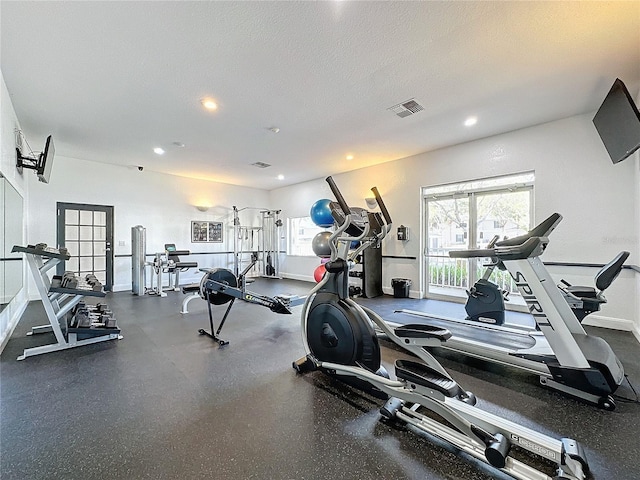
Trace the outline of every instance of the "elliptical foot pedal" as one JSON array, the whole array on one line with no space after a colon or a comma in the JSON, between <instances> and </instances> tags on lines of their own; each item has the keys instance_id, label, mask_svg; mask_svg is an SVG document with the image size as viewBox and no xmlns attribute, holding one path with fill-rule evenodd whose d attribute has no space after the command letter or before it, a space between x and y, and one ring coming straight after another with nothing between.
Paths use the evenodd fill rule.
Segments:
<instances>
[{"instance_id":1,"label":"elliptical foot pedal","mask_svg":"<svg viewBox=\"0 0 640 480\"><path fill-rule=\"evenodd\" d=\"M403 325L394 329L394 332L398 337L407 339L411 338L416 339L425 338L436 339L443 343L452 336L451 332L447 329L429 325L417 324L406 324L408 325Z\"/></svg>"},{"instance_id":2,"label":"elliptical foot pedal","mask_svg":"<svg viewBox=\"0 0 640 480\"><path fill-rule=\"evenodd\" d=\"M448 397L455 397L465 393L453 379L422 363L406 360L396 360L395 365L396 376L400 379L428 388L436 390Z\"/></svg>"}]
</instances>

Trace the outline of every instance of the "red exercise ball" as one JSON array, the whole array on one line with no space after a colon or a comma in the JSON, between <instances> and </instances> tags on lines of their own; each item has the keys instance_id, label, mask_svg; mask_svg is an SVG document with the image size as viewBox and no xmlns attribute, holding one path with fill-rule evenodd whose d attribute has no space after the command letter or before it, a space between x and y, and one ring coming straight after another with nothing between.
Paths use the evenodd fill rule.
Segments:
<instances>
[{"instance_id":1,"label":"red exercise ball","mask_svg":"<svg viewBox=\"0 0 640 480\"><path fill-rule=\"evenodd\" d=\"M320 264L315 268L314 273L314 279L317 283L321 281L326 271L325 266L324 264Z\"/></svg>"}]
</instances>

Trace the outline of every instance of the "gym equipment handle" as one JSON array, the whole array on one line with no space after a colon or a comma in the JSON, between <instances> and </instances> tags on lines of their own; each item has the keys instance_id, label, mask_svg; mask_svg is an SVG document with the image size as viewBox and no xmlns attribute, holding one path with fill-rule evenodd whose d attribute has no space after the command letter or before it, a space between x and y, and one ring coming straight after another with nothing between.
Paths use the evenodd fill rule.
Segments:
<instances>
[{"instance_id":1,"label":"gym equipment handle","mask_svg":"<svg viewBox=\"0 0 640 480\"><path fill-rule=\"evenodd\" d=\"M371 190L373 193L375 198L387 224L391 226L392 220L388 211L378 191L377 187L373 187Z\"/></svg>"},{"instance_id":2,"label":"gym equipment handle","mask_svg":"<svg viewBox=\"0 0 640 480\"><path fill-rule=\"evenodd\" d=\"M330 187L338 203L346 216L346 215L350 214L350 210L345 200L333 179L330 175L326 180Z\"/></svg>"}]
</instances>

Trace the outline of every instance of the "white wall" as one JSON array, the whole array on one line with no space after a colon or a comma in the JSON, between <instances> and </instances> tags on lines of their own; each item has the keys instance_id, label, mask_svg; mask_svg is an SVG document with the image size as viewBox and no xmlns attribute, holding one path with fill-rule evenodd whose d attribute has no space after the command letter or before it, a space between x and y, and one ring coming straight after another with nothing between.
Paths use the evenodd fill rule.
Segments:
<instances>
[{"instance_id":1,"label":"white wall","mask_svg":"<svg viewBox=\"0 0 640 480\"><path fill-rule=\"evenodd\" d=\"M139 172L135 167L123 167L68 158L57 155L55 160L49 185L40 183L35 176L29 178L30 206L30 223L28 242L32 244L42 242L52 245L56 245L56 202L82 203L114 206L114 290L131 290L131 257L116 257L131 254L131 227L139 224L147 228L147 254L164 251L164 243L175 243L178 249L186 249L195 252L221 252L233 250L232 236L229 229L232 224L231 206L266 206L268 198L266 191L174 176L148 171ZM191 243L190 230L192 220L224 221L225 225L224 244L208 243ZM198 262L202 267L228 266L232 259L232 255L195 255L180 259ZM202 274L193 269L181 275L181 283L200 281ZM195 205L207 205L213 207L207 212L197 211Z\"/></svg>"},{"instance_id":2,"label":"white wall","mask_svg":"<svg viewBox=\"0 0 640 480\"><path fill-rule=\"evenodd\" d=\"M636 252L640 252L640 149L634 153L635 159L635 188L635 199L636 213L635 217L636 229ZM640 319L640 273L636 272L636 286L634 295L636 311L636 320ZM637 339L640 341L640 321L636 321L634 327L634 333ZM640 107L640 90L635 100L636 105ZM640 266L640 263L636 262L635 265ZM630 161L634 161L632 158Z\"/></svg>"},{"instance_id":3,"label":"white wall","mask_svg":"<svg viewBox=\"0 0 640 480\"><path fill-rule=\"evenodd\" d=\"M565 218L553 234L543 260L560 262L605 263L621 250L631 251L628 263L639 265L637 202L632 201L639 194L637 166L633 161L612 164L591 122L592 115L582 115L447 148L335 176L336 181L349 204L364 206L364 198L370 196L369 187L377 186L387 204L396 226L402 224L411 228L410 241L398 242L393 235L385 240L383 255L420 257L421 206L420 187L533 170L535 171L535 220L540 221L553 212L560 212ZM608 325L630 330L633 322L640 326L640 315L634 300L637 296L637 281L633 272L626 270L608 291L609 304L602 309L601 318ZM308 215L309 206L318 198L333 198L323 179L274 190L269 194L273 208L283 208L283 217ZM413 260L383 259L383 284L389 293L391 280L395 277L410 278L413 282L411 296L418 297L424 293L420 262ZM292 277L310 276L318 260L296 258L282 261L282 272ZM596 269L571 270L555 267L549 271L557 278L564 277L572 283L592 284Z\"/></svg>"},{"instance_id":4,"label":"white wall","mask_svg":"<svg viewBox=\"0 0 640 480\"><path fill-rule=\"evenodd\" d=\"M25 177L18 174L16 167L15 137L14 132L19 125L3 76L0 71L1 86L0 95L0 141L1 145L0 166L0 172L15 188L24 197L23 212L15 212L25 218L28 203L27 184ZM23 287L8 305L0 314L0 351L11 334L27 304L27 290L26 286L27 272L27 263L23 261ZM23 238L26 238L26 221L23 221ZM32 172L26 170L25 175ZM5 281L1 277L0 282Z\"/></svg>"}]
</instances>

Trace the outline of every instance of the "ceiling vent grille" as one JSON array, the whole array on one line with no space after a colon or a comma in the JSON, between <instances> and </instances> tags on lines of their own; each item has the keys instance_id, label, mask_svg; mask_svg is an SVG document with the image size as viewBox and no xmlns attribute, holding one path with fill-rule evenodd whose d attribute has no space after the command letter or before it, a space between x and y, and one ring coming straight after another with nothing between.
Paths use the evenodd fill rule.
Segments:
<instances>
[{"instance_id":1,"label":"ceiling vent grille","mask_svg":"<svg viewBox=\"0 0 640 480\"><path fill-rule=\"evenodd\" d=\"M424 110L424 107L418 103L415 99L411 99L391 107L387 109L394 113L398 116L402 118L406 117Z\"/></svg>"},{"instance_id":2,"label":"ceiling vent grille","mask_svg":"<svg viewBox=\"0 0 640 480\"><path fill-rule=\"evenodd\" d=\"M271 166L272 165L262 162L254 162L256 163L252 163L251 165L256 167L259 168L266 168Z\"/></svg>"}]
</instances>

